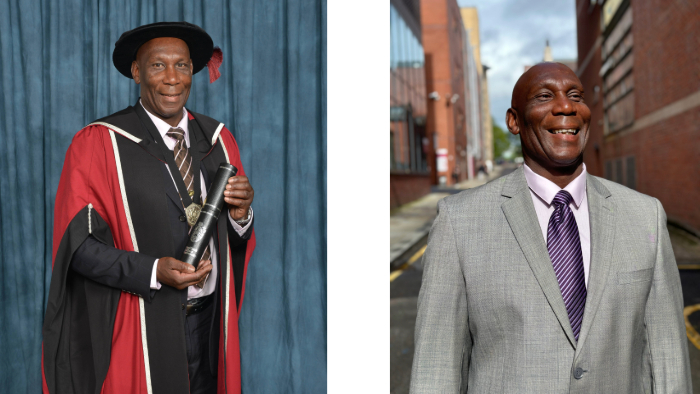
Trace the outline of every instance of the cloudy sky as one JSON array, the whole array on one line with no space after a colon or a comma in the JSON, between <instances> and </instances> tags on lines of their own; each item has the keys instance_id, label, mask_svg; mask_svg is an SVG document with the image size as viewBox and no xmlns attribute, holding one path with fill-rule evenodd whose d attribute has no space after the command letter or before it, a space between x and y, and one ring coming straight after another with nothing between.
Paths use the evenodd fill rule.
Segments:
<instances>
[{"instance_id":1,"label":"cloudy sky","mask_svg":"<svg viewBox=\"0 0 700 394\"><path fill-rule=\"evenodd\" d=\"M460 7L477 6L479 16L482 63L490 67L487 75L491 109L491 113L498 124L505 128L505 114L510 105L510 99L513 86L523 71L525 65L532 65L542 61L545 40L549 39L554 59L573 59L577 57L575 0L457 0Z\"/></svg>"}]
</instances>

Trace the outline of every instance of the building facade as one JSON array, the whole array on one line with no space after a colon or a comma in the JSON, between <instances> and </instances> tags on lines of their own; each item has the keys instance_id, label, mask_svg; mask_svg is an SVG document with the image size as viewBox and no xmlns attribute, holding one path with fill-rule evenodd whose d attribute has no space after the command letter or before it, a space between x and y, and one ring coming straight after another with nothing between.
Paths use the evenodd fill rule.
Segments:
<instances>
[{"instance_id":1,"label":"building facade","mask_svg":"<svg viewBox=\"0 0 700 394\"><path fill-rule=\"evenodd\" d=\"M427 126L433 133L433 144L436 156L435 165L432 175L432 181L440 185L453 185L468 178L465 90L464 69L463 23L456 0L421 0L421 22L426 65L426 88L429 97Z\"/></svg>"},{"instance_id":2,"label":"building facade","mask_svg":"<svg viewBox=\"0 0 700 394\"><path fill-rule=\"evenodd\" d=\"M392 208L414 200L430 192L432 185L450 186L473 177L477 167L492 157L491 129L484 130L484 101L484 71L479 59L478 36L478 19L475 9L469 9L470 22L465 24L456 0L391 0L390 29L391 38L390 75L391 204Z\"/></svg>"},{"instance_id":3,"label":"building facade","mask_svg":"<svg viewBox=\"0 0 700 394\"><path fill-rule=\"evenodd\" d=\"M432 149L426 127L427 117L427 99L425 73L425 58L421 37L420 4L418 0L391 0L390 23L390 110L391 172L390 179L392 208L414 200L430 192L431 184L430 167Z\"/></svg>"},{"instance_id":4,"label":"building facade","mask_svg":"<svg viewBox=\"0 0 700 394\"><path fill-rule=\"evenodd\" d=\"M698 48L700 33L700 2L675 0L610 0L604 1L576 0L579 60L577 73L584 86L586 101L592 113L590 136L584 158L588 171L657 198L662 202L669 221L700 235L700 210L697 203L700 199L700 103L700 52Z\"/></svg>"},{"instance_id":5,"label":"building facade","mask_svg":"<svg viewBox=\"0 0 700 394\"><path fill-rule=\"evenodd\" d=\"M481 130L481 138L480 157L475 160L476 162L483 161L490 169L492 165L494 149L493 142L493 131L492 118L490 112L487 73L488 67L482 64L480 54L480 45L479 24L478 11L476 7L462 7L460 11L465 29L468 34L469 43L471 48L471 53L478 77Z\"/></svg>"},{"instance_id":6,"label":"building facade","mask_svg":"<svg viewBox=\"0 0 700 394\"><path fill-rule=\"evenodd\" d=\"M467 176L469 180L474 178L479 164L485 161L485 139L483 134L481 95L481 81L478 70L478 66L473 55L475 50L471 43L470 35L471 31L463 28L463 58L465 90L465 101L466 123L465 128L467 136L467 150L466 154L467 164Z\"/></svg>"}]
</instances>

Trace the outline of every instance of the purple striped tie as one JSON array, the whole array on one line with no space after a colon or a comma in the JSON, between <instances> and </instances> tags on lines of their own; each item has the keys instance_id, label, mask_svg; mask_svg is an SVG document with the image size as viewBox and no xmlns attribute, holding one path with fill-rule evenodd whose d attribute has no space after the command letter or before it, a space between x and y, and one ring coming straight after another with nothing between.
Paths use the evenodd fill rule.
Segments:
<instances>
[{"instance_id":1,"label":"purple striped tie","mask_svg":"<svg viewBox=\"0 0 700 394\"><path fill-rule=\"evenodd\" d=\"M564 302L575 338L578 340L584 311L587 293L584 276L583 260L578 227L572 211L569 205L573 197L566 191L562 190L557 193L552 203L555 207L549 221L547 236L547 247L559 285Z\"/></svg>"}]
</instances>

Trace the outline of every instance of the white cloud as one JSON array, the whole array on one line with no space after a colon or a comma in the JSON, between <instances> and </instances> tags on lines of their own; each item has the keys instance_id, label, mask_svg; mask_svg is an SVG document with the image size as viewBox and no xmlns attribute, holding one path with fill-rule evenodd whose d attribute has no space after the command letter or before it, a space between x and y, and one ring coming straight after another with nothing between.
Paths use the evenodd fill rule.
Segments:
<instances>
[{"instance_id":1,"label":"white cloud","mask_svg":"<svg viewBox=\"0 0 700 394\"><path fill-rule=\"evenodd\" d=\"M496 122L505 128L505 112L510 106L510 100L513 86L523 71L525 65L532 65L542 61L545 40L549 39L553 57L557 59L573 59L577 57L576 34L575 2L556 0L535 1L527 0L458 0L459 7L476 6L479 14L482 63L490 67L488 78L491 112Z\"/></svg>"}]
</instances>

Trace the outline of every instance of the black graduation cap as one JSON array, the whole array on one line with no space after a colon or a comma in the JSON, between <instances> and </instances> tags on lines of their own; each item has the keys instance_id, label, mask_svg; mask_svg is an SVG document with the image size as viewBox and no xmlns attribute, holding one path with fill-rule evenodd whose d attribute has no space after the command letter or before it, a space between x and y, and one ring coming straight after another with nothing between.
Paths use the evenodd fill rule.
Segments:
<instances>
[{"instance_id":1,"label":"black graduation cap","mask_svg":"<svg viewBox=\"0 0 700 394\"><path fill-rule=\"evenodd\" d=\"M113 55L113 62L118 71L123 75L129 78L133 78L131 72L131 64L135 60L138 49L149 40L162 37L172 37L181 39L188 45L193 66L193 75L208 65L211 83L220 76L218 68L222 61L222 54L220 49L213 46L213 41L206 31L196 25L186 22L159 22L138 27L122 34L115 44Z\"/></svg>"}]
</instances>

